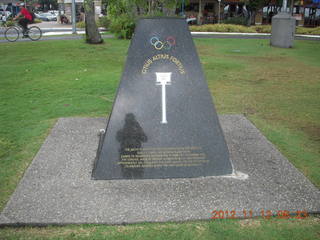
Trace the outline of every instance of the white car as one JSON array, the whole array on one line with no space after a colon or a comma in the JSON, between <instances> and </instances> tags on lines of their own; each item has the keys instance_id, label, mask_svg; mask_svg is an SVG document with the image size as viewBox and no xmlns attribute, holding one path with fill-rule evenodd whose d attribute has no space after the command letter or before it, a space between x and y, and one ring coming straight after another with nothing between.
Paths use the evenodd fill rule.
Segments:
<instances>
[{"instance_id":1,"label":"white car","mask_svg":"<svg viewBox=\"0 0 320 240\"><path fill-rule=\"evenodd\" d=\"M5 18L8 18L11 14L11 12L9 11L5 11L2 9L0 9L0 16L5 16Z\"/></svg>"},{"instance_id":2,"label":"white car","mask_svg":"<svg viewBox=\"0 0 320 240\"><path fill-rule=\"evenodd\" d=\"M35 13L36 18L40 19L44 21L57 21L57 17L53 15L50 13Z\"/></svg>"},{"instance_id":3,"label":"white car","mask_svg":"<svg viewBox=\"0 0 320 240\"><path fill-rule=\"evenodd\" d=\"M187 24L192 25L196 24L197 22L197 18L193 17L191 18L187 18L186 20Z\"/></svg>"},{"instance_id":4,"label":"white car","mask_svg":"<svg viewBox=\"0 0 320 240\"><path fill-rule=\"evenodd\" d=\"M57 10L51 10L47 12L49 13L57 17L58 17L59 13L59 11Z\"/></svg>"}]
</instances>

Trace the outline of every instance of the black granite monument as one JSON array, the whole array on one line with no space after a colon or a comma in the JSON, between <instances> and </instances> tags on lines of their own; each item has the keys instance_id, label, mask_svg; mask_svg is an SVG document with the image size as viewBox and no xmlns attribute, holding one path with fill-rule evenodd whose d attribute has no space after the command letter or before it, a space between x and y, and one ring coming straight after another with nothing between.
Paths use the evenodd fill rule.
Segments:
<instances>
[{"instance_id":1,"label":"black granite monument","mask_svg":"<svg viewBox=\"0 0 320 240\"><path fill-rule=\"evenodd\" d=\"M93 179L99 180L114 179L140 179L163 178L193 177L232 174L232 165L229 159L229 153L212 100L191 35L188 29L185 19L175 18L146 18L138 21L129 50L125 67L112 111L107 126L105 134L101 141L92 175Z\"/></svg>"}]
</instances>

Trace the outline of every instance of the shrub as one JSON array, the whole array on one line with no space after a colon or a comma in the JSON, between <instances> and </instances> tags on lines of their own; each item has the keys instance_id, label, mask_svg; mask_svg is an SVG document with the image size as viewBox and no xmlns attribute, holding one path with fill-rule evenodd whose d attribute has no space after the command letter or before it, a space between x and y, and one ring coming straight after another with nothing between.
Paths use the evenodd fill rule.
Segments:
<instances>
[{"instance_id":1,"label":"shrub","mask_svg":"<svg viewBox=\"0 0 320 240\"><path fill-rule=\"evenodd\" d=\"M169 0L154 1L149 5L150 1L142 0L130 0L132 1L124 0L108 0L108 5L107 9L108 15L108 19L110 23L107 22L110 31L115 34L116 37L121 38L131 38L134 32L135 25L135 21L140 17L147 16L174 16L175 12L177 1Z\"/></svg>"},{"instance_id":2,"label":"shrub","mask_svg":"<svg viewBox=\"0 0 320 240\"><path fill-rule=\"evenodd\" d=\"M223 21L224 24L229 24L242 25L246 25L247 23L247 19L243 17L231 17L233 18L229 18Z\"/></svg>"},{"instance_id":3,"label":"shrub","mask_svg":"<svg viewBox=\"0 0 320 240\"><path fill-rule=\"evenodd\" d=\"M117 38L131 39L132 36L134 32L135 24L135 20L134 18L130 16L125 14L122 14L116 18L111 19L110 26L109 28L112 33L114 33Z\"/></svg>"},{"instance_id":4,"label":"shrub","mask_svg":"<svg viewBox=\"0 0 320 240\"><path fill-rule=\"evenodd\" d=\"M258 26L254 26L250 27L252 28L258 33L271 33L271 25L256 25Z\"/></svg>"},{"instance_id":5,"label":"shrub","mask_svg":"<svg viewBox=\"0 0 320 240\"><path fill-rule=\"evenodd\" d=\"M15 22L10 20L8 21L6 21L5 25L8 27L16 25L15 24Z\"/></svg>"},{"instance_id":6,"label":"shrub","mask_svg":"<svg viewBox=\"0 0 320 240\"><path fill-rule=\"evenodd\" d=\"M77 22L76 25L77 28L85 28L85 22L83 21L79 21L81 22Z\"/></svg>"},{"instance_id":7,"label":"shrub","mask_svg":"<svg viewBox=\"0 0 320 240\"><path fill-rule=\"evenodd\" d=\"M206 24L208 25L194 26L190 26L190 31L199 32L233 32L250 33L254 33L256 32L255 29L239 25L225 24Z\"/></svg>"},{"instance_id":8,"label":"shrub","mask_svg":"<svg viewBox=\"0 0 320 240\"><path fill-rule=\"evenodd\" d=\"M297 27L296 29L296 33L299 34L309 34L309 29L307 28L301 27Z\"/></svg>"},{"instance_id":9,"label":"shrub","mask_svg":"<svg viewBox=\"0 0 320 240\"><path fill-rule=\"evenodd\" d=\"M320 35L320 27L316 27L318 28L314 28L311 32L312 35Z\"/></svg>"},{"instance_id":10,"label":"shrub","mask_svg":"<svg viewBox=\"0 0 320 240\"><path fill-rule=\"evenodd\" d=\"M36 23L41 23L43 21L41 19L35 18L33 22Z\"/></svg>"},{"instance_id":11,"label":"shrub","mask_svg":"<svg viewBox=\"0 0 320 240\"><path fill-rule=\"evenodd\" d=\"M97 23L99 27L103 27L107 29L108 29L110 25L110 20L106 17L108 16L102 16L104 17L100 17Z\"/></svg>"},{"instance_id":12,"label":"shrub","mask_svg":"<svg viewBox=\"0 0 320 240\"><path fill-rule=\"evenodd\" d=\"M116 37L121 38L130 39L132 36L134 31L135 23L135 14L134 10L135 4L133 1L121 0L110 0L107 8L108 14L108 20L110 21L109 28L109 29Z\"/></svg>"},{"instance_id":13,"label":"shrub","mask_svg":"<svg viewBox=\"0 0 320 240\"><path fill-rule=\"evenodd\" d=\"M189 26L190 31L197 32L231 32L250 33L271 33L271 25L260 25L248 27L239 25L225 24L208 24L206 25L194 26ZM320 27L315 28L297 27L296 30L296 34L305 34L316 35L320 35Z\"/></svg>"},{"instance_id":14,"label":"shrub","mask_svg":"<svg viewBox=\"0 0 320 240\"><path fill-rule=\"evenodd\" d=\"M312 28L301 27L297 27L296 29L296 33L299 34L303 34L316 35L320 35L320 27Z\"/></svg>"}]
</instances>

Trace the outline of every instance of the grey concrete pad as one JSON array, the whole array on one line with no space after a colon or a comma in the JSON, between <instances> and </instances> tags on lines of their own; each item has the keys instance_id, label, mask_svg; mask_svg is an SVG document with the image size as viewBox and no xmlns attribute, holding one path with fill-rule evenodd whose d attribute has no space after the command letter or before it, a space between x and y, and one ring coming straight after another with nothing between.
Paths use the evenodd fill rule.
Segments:
<instances>
[{"instance_id":1,"label":"grey concrete pad","mask_svg":"<svg viewBox=\"0 0 320 240\"><path fill-rule=\"evenodd\" d=\"M210 219L212 210L236 210L236 217L243 217L242 210L253 211L254 216L259 216L262 210L270 210L275 214L280 210L287 210L293 213L298 210L305 210L312 213L320 213L320 191L281 154L243 115L222 115L220 119L228 145L235 170L247 174L249 178L219 177L208 177L184 179L120 180L96 181L90 178L98 142L97 132L106 125L106 119L82 118L63 118L59 120L46 140L38 153L0 216L0 225L32 224L37 225L79 223L102 223L113 224L145 222L180 221L202 219Z\"/></svg>"}]
</instances>

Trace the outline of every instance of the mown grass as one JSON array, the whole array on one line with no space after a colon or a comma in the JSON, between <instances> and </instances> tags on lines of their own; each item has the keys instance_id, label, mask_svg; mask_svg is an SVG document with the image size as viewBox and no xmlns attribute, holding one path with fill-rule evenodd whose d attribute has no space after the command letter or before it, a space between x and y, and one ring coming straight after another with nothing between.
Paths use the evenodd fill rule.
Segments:
<instances>
[{"instance_id":1,"label":"mown grass","mask_svg":"<svg viewBox=\"0 0 320 240\"><path fill-rule=\"evenodd\" d=\"M20 42L12 44L2 44L0 49L2 57L0 61L1 80L0 95L0 155L1 159L0 166L0 204L2 208L15 187L20 178L57 118L64 116L105 116L111 109L112 103L128 45L128 41L110 41L100 46L89 46L80 41L28 42Z\"/></svg>"},{"instance_id":2,"label":"mown grass","mask_svg":"<svg viewBox=\"0 0 320 240\"><path fill-rule=\"evenodd\" d=\"M109 39L102 45L93 46L85 44L82 40L70 41L20 42L0 45L0 126L0 210L4 207L17 184L58 117L81 116L106 116L110 111L124 63L129 41ZM296 41L293 49L270 48L268 40L240 39L196 39L196 44L207 79L219 113L240 113L246 115L284 155L312 181L316 186L320 187L320 154L319 150L320 124L319 94L320 66L320 43L315 41ZM100 226L90 225L37 228L8 228L0 230L0 238L9 239L31 239L35 238L68 239L166 239L206 239L210 238L243 239L315 239L319 234L319 218L309 218L304 220L253 220L250 227L242 226L243 220L206 222L154 224L141 224L129 226Z\"/></svg>"},{"instance_id":3,"label":"mown grass","mask_svg":"<svg viewBox=\"0 0 320 240\"><path fill-rule=\"evenodd\" d=\"M180 240L198 239L196 240L219 239L223 239L238 240L242 239L251 240L264 240L275 239L279 240L286 239L317 239L320 233L319 226L320 222L320 218L309 218L302 220L278 220L274 219L268 220L261 219L231 220L201 221L182 223L149 223L119 226L89 225L70 225L66 227L62 227L52 226L44 228L38 227L14 228L5 228L0 231L1 234L0 239L92 239L107 239L135 240L146 239L165 240L169 239Z\"/></svg>"},{"instance_id":4,"label":"mown grass","mask_svg":"<svg viewBox=\"0 0 320 240\"><path fill-rule=\"evenodd\" d=\"M320 138L320 126L319 122L320 116L319 106L320 80L320 44L316 42L304 42L296 41L295 49L282 49L270 47L267 41L255 41L249 42L236 40L236 39L216 41L213 45L209 39L200 39L197 45L207 77L209 86L216 100L217 109L221 113L243 113L279 148L281 152L289 158L291 162L303 172L315 185L320 186L320 160L319 142ZM251 44L250 47L242 43Z\"/></svg>"}]
</instances>

